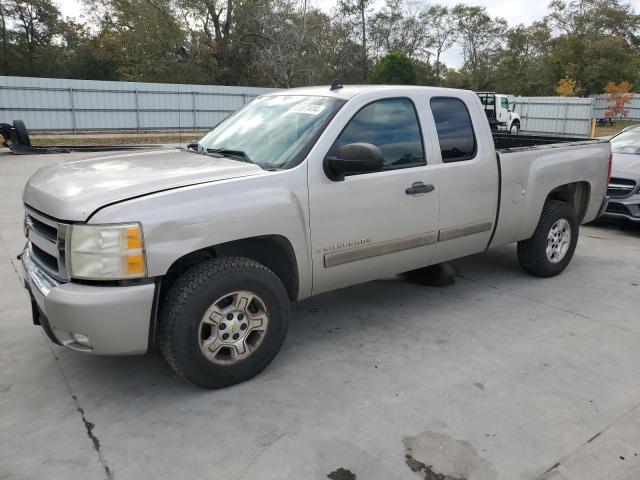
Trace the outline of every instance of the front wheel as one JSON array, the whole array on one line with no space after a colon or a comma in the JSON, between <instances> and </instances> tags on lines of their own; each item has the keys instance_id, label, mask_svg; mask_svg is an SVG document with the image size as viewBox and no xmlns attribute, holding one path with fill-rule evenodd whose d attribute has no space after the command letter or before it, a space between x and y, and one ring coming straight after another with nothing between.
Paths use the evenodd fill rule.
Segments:
<instances>
[{"instance_id":1,"label":"front wheel","mask_svg":"<svg viewBox=\"0 0 640 480\"><path fill-rule=\"evenodd\" d=\"M575 209L568 203L556 200L548 200L544 206L542 214L533 236L527 240L518 242L517 251L519 263L525 270L537 276L544 277L554 276L562 272L572 259L577 243L579 231L579 225Z\"/></svg>"},{"instance_id":2,"label":"front wheel","mask_svg":"<svg viewBox=\"0 0 640 480\"><path fill-rule=\"evenodd\" d=\"M204 388L218 388L241 382L258 374L273 360L280 348L286 335L289 313L289 301L285 288L277 276L263 265L244 257L224 257L209 260L195 266L182 275L170 290L161 310L159 330L160 347L166 360L178 375L187 381Z\"/></svg>"},{"instance_id":3,"label":"front wheel","mask_svg":"<svg viewBox=\"0 0 640 480\"><path fill-rule=\"evenodd\" d=\"M518 123L512 123L511 127L510 128L510 134L513 135L518 135L519 131L520 131L520 127Z\"/></svg>"}]
</instances>

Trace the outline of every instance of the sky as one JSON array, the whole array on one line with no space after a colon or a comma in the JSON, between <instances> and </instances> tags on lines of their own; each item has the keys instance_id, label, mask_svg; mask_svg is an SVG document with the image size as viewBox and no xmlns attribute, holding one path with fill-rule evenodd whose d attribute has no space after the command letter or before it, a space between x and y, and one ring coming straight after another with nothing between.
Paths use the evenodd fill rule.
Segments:
<instances>
[{"instance_id":1,"label":"sky","mask_svg":"<svg viewBox=\"0 0 640 480\"><path fill-rule=\"evenodd\" d=\"M437 3L452 6L461 3L465 3L485 7L491 16L505 18L510 26L521 24L528 25L544 17L547 11L547 0L466 0L435 0L427 3ZM61 9L63 15L77 18L81 12L81 3L77 0L56 0ZM444 53L443 62L452 67L459 67L462 63L461 53L457 48ZM337 0L311 0L311 3L329 11L337 4ZM631 0L630 2L635 8L640 13L640 0ZM378 6L383 6L384 0L377 0Z\"/></svg>"}]
</instances>

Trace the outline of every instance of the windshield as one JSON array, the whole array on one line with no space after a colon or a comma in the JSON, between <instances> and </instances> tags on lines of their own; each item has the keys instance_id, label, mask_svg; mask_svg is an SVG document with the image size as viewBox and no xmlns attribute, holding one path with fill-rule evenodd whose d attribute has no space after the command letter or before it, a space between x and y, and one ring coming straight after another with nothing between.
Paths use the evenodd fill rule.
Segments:
<instances>
[{"instance_id":1,"label":"windshield","mask_svg":"<svg viewBox=\"0 0 640 480\"><path fill-rule=\"evenodd\" d=\"M198 142L202 150L207 150L225 155L225 152L237 152L231 158L237 158L239 151L245 159L266 169L281 168L290 168L300 163L335 112L344 104L344 100L329 97L282 95L259 97L225 120Z\"/></svg>"},{"instance_id":2,"label":"windshield","mask_svg":"<svg viewBox=\"0 0 640 480\"><path fill-rule=\"evenodd\" d=\"M629 154L633 154L640 155L640 128L634 128L634 129L623 132L611 139L612 153Z\"/></svg>"}]
</instances>

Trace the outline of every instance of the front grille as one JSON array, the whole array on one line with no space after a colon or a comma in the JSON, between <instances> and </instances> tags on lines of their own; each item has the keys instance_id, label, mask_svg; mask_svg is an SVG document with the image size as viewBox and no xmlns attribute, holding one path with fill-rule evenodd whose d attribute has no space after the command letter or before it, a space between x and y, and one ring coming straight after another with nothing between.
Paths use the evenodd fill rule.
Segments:
<instances>
[{"instance_id":1,"label":"front grille","mask_svg":"<svg viewBox=\"0 0 640 480\"><path fill-rule=\"evenodd\" d=\"M58 262L57 258L49 254L32 243L31 244L31 251L34 257L38 262L46 267L51 270L57 272L58 270Z\"/></svg>"},{"instance_id":2,"label":"front grille","mask_svg":"<svg viewBox=\"0 0 640 480\"><path fill-rule=\"evenodd\" d=\"M34 228L37 232L44 236L53 242L57 242L57 228L49 225L39 220L31 215L27 214L27 221L30 227Z\"/></svg>"},{"instance_id":3,"label":"front grille","mask_svg":"<svg viewBox=\"0 0 640 480\"><path fill-rule=\"evenodd\" d=\"M65 239L68 226L38 212L26 207L25 225L28 238L28 247L32 255L33 260L45 271L60 281L68 280L65 256Z\"/></svg>"},{"instance_id":4,"label":"front grille","mask_svg":"<svg viewBox=\"0 0 640 480\"><path fill-rule=\"evenodd\" d=\"M610 180L607 191L607 196L614 198L618 198L625 197L631 195L634 191L636 187L636 182L628 179L618 178L613 177Z\"/></svg>"},{"instance_id":5,"label":"front grille","mask_svg":"<svg viewBox=\"0 0 640 480\"><path fill-rule=\"evenodd\" d=\"M630 212L628 208L624 205L619 203L611 202L610 202L607 207L606 212L610 213L614 213L626 215L630 215Z\"/></svg>"}]
</instances>

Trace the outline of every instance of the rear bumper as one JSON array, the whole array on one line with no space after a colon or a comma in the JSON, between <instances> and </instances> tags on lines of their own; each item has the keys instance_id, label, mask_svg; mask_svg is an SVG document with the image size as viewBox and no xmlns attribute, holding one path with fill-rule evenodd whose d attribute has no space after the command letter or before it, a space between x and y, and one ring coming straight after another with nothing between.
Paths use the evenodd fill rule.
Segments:
<instances>
[{"instance_id":1,"label":"rear bumper","mask_svg":"<svg viewBox=\"0 0 640 480\"><path fill-rule=\"evenodd\" d=\"M38 268L26 250L22 255L22 275L34 309L34 322L40 324L52 341L74 350L100 355L125 355L142 354L146 352L149 344L149 331L153 307L155 288L154 284L119 287L90 286L71 283L59 283ZM72 334L81 334L89 339L89 346L78 343Z\"/></svg>"}]
</instances>

